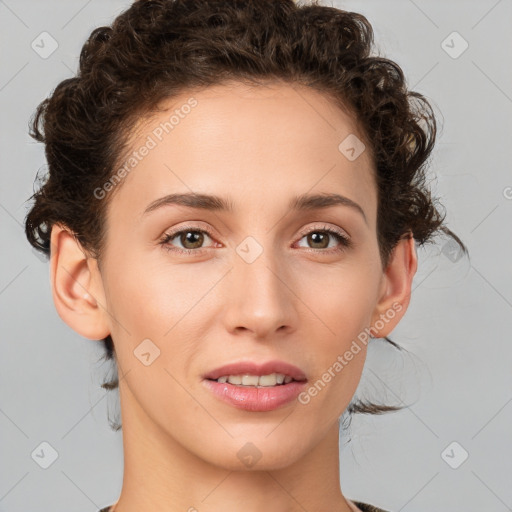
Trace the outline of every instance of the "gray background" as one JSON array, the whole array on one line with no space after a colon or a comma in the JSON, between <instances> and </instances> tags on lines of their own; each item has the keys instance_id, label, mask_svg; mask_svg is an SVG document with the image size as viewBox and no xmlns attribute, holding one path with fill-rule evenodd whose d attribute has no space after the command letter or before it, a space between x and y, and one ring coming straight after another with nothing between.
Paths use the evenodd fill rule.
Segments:
<instances>
[{"instance_id":1,"label":"gray background","mask_svg":"<svg viewBox=\"0 0 512 512\"><path fill-rule=\"evenodd\" d=\"M391 337L409 351L402 355L378 339L371 345L358 395L396 404L410 404L404 411L380 416L354 418L349 432L342 436L341 485L346 497L369 502L391 511L512 511L512 386L510 333L512 326L512 174L510 169L512 125L512 1L354 0L329 4L366 15L375 29L378 50L401 65L411 87L427 96L434 104L442 126L432 163L432 189L447 209L447 223L469 247L470 258L460 258L442 241L419 251L420 263L408 312ZM122 481L122 433L110 431L107 415L116 416L117 395L103 391L99 386L110 365L98 362L103 353L100 343L81 338L58 318L51 295L48 264L33 252L24 235L22 226L36 173L45 164L43 148L28 136L28 121L36 107L60 81L75 73L82 44L94 27L107 24L131 3L125 0L0 1L0 154L1 158L0 217L2 236L0 275L0 310L2 347L0 360L1 406L0 511L94 511L118 499ZM45 59L30 46L44 30L58 42L58 48ZM36 462L41 443L49 442L59 457L45 470Z\"/></svg>"}]
</instances>

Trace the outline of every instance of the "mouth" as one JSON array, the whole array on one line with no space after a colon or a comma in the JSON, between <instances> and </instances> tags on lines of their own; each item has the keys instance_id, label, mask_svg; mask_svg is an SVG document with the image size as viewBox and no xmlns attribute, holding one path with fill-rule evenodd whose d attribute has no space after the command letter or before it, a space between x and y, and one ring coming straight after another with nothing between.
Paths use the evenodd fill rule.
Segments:
<instances>
[{"instance_id":1,"label":"mouth","mask_svg":"<svg viewBox=\"0 0 512 512\"><path fill-rule=\"evenodd\" d=\"M223 366L203 375L203 382L207 389L213 393L215 397L237 408L255 412L263 412L273 410L293 401L304 388L307 381L305 373L297 367L282 361L272 361L261 364L247 362L234 363Z\"/></svg>"},{"instance_id":2,"label":"mouth","mask_svg":"<svg viewBox=\"0 0 512 512\"><path fill-rule=\"evenodd\" d=\"M293 382L299 382L291 376L281 373L272 373L265 375L253 375L249 374L227 375L222 376L217 379L207 379L220 383L227 383L238 386L257 387L271 387L284 385Z\"/></svg>"},{"instance_id":3,"label":"mouth","mask_svg":"<svg viewBox=\"0 0 512 512\"><path fill-rule=\"evenodd\" d=\"M213 380L222 383L228 382L233 385L252 386L259 386L263 387L287 384L293 381L303 382L307 380L304 372L296 366L284 361L275 360L262 363L258 363L251 361L243 361L227 364L217 368L203 375L203 379Z\"/></svg>"}]
</instances>

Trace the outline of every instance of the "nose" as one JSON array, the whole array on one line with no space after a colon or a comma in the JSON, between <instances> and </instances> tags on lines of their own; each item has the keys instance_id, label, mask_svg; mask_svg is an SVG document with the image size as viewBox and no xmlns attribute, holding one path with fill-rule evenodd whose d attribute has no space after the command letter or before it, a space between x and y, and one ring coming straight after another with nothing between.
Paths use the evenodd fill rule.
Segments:
<instances>
[{"instance_id":1,"label":"nose","mask_svg":"<svg viewBox=\"0 0 512 512\"><path fill-rule=\"evenodd\" d=\"M242 252L235 254L233 266L223 284L225 296L223 319L227 330L232 334L248 332L256 339L261 340L274 338L291 332L297 328L298 315L297 310L299 300L293 289L293 278L285 267L283 260L277 261L273 250L265 249L253 261Z\"/></svg>"}]
</instances>

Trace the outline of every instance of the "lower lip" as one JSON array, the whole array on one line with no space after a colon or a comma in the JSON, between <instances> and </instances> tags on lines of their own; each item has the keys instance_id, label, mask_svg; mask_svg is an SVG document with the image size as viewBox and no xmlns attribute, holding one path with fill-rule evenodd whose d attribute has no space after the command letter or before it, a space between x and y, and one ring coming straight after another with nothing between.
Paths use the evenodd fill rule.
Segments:
<instances>
[{"instance_id":1,"label":"lower lip","mask_svg":"<svg viewBox=\"0 0 512 512\"><path fill-rule=\"evenodd\" d=\"M235 407L249 411L258 412L270 411L278 408L296 399L305 386L307 381L300 382L295 381L285 384L269 387L238 386L228 383L220 383L216 381L205 379L203 381L208 389L217 397Z\"/></svg>"}]
</instances>

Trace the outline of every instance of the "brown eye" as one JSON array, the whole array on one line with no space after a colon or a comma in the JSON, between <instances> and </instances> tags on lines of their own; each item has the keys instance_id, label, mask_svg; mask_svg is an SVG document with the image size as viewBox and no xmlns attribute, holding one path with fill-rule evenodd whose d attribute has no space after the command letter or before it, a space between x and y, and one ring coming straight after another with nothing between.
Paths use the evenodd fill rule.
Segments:
<instances>
[{"instance_id":1,"label":"brown eye","mask_svg":"<svg viewBox=\"0 0 512 512\"><path fill-rule=\"evenodd\" d=\"M211 235L207 231L193 227L189 227L167 234L160 243L166 250L189 253L199 253L208 247L202 247L205 242L205 238L211 238ZM182 246L176 245L177 243Z\"/></svg>"},{"instance_id":2,"label":"brown eye","mask_svg":"<svg viewBox=\"0 0 512 512\"><path fill-rule=\"evenodd\" d=\"M315 229L303 234L301 240L305 238L308 246L305 249L319 250L321 252L341 251L352 246L352 242L348 237L343 235L339 232L329 228L327 226L323 229ZM338 242L338 247L334 246L329 247L329 243L333 239Z\"/></svg>"},{"instance_id":3,"label":"brown eye","mask_svg":"<svg viewBox=\"0 0 512 512\"><path fill-rule=\"evenodd\" d=\"M315 231L307 235L308 241L312 243L314 248L323 249L328 247L330 235L320 231Z\"/></svg>"},{"instance_id":4,"label":"brown eye","mask_svg":"<svg viewBox=\"0 0 512 512\"><path fill-rule=\"evenodd\" d=\"M200 248L204 240L204 234L200 231L182 231L179 237L181 243L185 249L195 249Z\"/></svg>"},{"instance_id":5,"label":"brown eye","mask_svg":"<svg viewBox=\"0 0 512 512\"><path fill-rule=\"evenodd\" d=\"M186 227L182 229L165 235L160 243L166 250L174 252L190 254L199 254L213 245L204 247L205 238L214 239L208 231L194 227ZM303 234L301 240L305 238L308 246L306 248L314 252L325 253L339 252L352 246L351 240L340 232L326 226L322 229L315 229ZM339 245L329 246L332 240L337 241Z\"/></svg>"}]
</instances>

